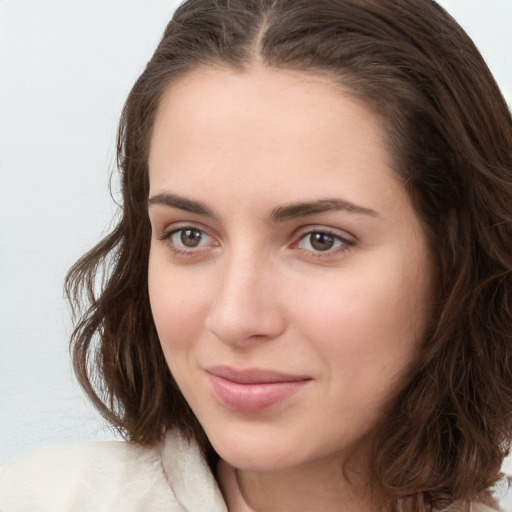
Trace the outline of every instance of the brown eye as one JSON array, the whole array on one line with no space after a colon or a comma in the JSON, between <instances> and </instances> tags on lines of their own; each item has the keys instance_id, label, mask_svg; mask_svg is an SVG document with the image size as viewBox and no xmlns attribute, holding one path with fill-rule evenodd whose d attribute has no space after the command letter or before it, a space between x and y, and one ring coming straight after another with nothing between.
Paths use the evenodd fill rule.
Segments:
<instances>
[{"instance_id":1,"label":"brown eye","mask_svg":"<svg viewBox=\"0 0 512 512\"><path fill-rule=\"evenodd\" d=\"M332 249L336 241L335 237L327 233L313 233L309 235L310 240L310 244L313 249L317 251L326 251Z\"/></svg>"},{"instance_id":2,"label":"brown eye","mask_svg":"<svg viewBox=\"0 0 512 512\"><path fill-rule=\"evenodd\" d=\"M201 242L203 236L203 232L195 229L183 229L179 231L180 235L180 241L183 246L189 248L194 248L199 246Z\"/></svg>"},{"instance_id":3,"label":"brown eye","mask_svg":"<svg viewBox=\"0 0 512 512\"><path fill-rule=\"evenodd\" d=\"M168 233L163 235L160 239L172 250L181 253L195 253L200 250L209 247L217 246L215 239L214 239L204 231L193 226L185 226L185 227L173 230Z\"/></svg>"},{"instance_id":4,"label":"brown eye","mask_svg":"<svg viewBox=\"0 0 512 512\"><path fill-rule=\"evenodd\" d=\"M297 245L300 249L308 251L314 254L324 253L328 254L335 253L341 250L347 249L355 243L349 239L328 231L322 231L311 231L304 234L299 241Z\"/></svg>"}]
</instances>

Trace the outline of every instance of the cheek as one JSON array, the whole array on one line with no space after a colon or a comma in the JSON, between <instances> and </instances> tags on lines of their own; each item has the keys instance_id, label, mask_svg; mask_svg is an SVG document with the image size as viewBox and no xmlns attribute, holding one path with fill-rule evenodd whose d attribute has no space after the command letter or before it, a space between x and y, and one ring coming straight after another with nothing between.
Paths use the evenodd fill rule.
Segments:
<instances>
[{"instance_id":1,"label":"cheek","mask_svg":"<svg viewBox=\"0 0 512 512\"><path fill-rule=\"evenodd\" d=\"M319 289L311 288L301 295L309 300L295 300L297 305L296 318L298 329L309 339L326 366L335 367L338 375L343 375L345 384L359 383L361 389L374 384L379 380L392 382L404 375L417 358L430 316L428 285L428 277L413 268L407 269L400 259L386 258L384 254L377 268L368 266L362 267L352 274L348 272Z\"/></svg>"},{"instance_id":2,"label":"cheek","mask_svg":"<svg viewBox=\"0 0 512 512\"><path fill-rule=\"evenodd\" d=\"M149 296L153 317L164 353L169 362L169 351L178 352L186 350L191 344L194 339L198 337L204 325L204 319L207 309L208 300L204 283L199 283L197 279L190 279L190 277L179 272L171 272L164 259L158 255L150 255L148 277Z\"/></svg>"}]
</instances>

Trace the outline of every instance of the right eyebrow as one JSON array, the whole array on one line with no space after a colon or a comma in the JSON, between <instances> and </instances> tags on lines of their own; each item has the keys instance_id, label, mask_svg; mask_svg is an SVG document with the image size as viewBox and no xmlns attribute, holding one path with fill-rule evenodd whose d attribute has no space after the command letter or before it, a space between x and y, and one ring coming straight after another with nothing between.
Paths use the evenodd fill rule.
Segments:
<instances>
[{"instance_id":1,"label":"right eyebrow","mask_svg":"<svg viewBox=\"0 0 512 512\"><path fill-rule=\"evenodd\" d=\"M185 211L213 218L216 217L212 210L203 203L185 198L174 194L161 193L153 196L148 199L148 207L155 205L161 205L182 210Z\"/></svg>"}]
</instances>

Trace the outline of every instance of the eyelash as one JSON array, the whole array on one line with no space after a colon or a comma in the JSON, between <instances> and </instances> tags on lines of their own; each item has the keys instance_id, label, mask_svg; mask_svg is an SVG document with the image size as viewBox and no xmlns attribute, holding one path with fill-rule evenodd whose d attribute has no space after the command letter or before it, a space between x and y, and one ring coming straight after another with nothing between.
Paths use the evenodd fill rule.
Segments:
<instances>
[{"instance_id":1,"label":"eyelash","mask_svg":"<svg viewBox=\"0 0 512 512\"><path fill-rule=\"evenodd\" d=\"M177 227L164 231L161 236L157 237L157 239L167 245L172 252L178 256L186 256L190 257L200 252L200 248L188 248L190 249L183 248L179 248L176 244L172 242L172 237L187 230L199 233L202 237L206 235L208 237L213 239L214 238L204 230L193 225L184 225Z\"/></svg>"},{"instance_id":2,"label":"eyelash","mask_svg":"<svg viewBox=\"0 0 512 512\"><path fill-rule=\"evenodd\" d=\"M321 258L325 258L345 252L355 245L355 241L341 235L335 231L324 228L309 228L300 233L297 241L292 243L291 247L304 253L307 253L308 257ZM178 256L191 257L201 252L201 246L187 249L178 247L172 240L173 236L188 230L198 233L202 237L206 236L213 240L215 239L204 230L193 225L184 225L164 231L157 239L166 244L173 253ZM335 244L340 244L333 249L328 249L324 251L304 248L298 245L312 235L321 235L333 238Z\"/></svg>"},{"instance_id":3,"label":"eyelash","mask_svg":"<svg viewBox=\"0 0 512 512\"><path fill-rule=\"evenodd\" d=\"M301 233L297 242L296 241L291 246L302 252L307 253L309 257L320 258L326 258L332 256L338 255L347 251L353 246L355 245L355 241L347 237L343 236L339 233L325 228L320 228L316 229L312 228L308 228L308 230ZM334 240L334 244L339 244L337 247L328 249L324 251L307 249L299 247L300 243L313 235L321 235L330 237ZM311 246L311 237L309 243Z\"/></svg>"}]
</instances>

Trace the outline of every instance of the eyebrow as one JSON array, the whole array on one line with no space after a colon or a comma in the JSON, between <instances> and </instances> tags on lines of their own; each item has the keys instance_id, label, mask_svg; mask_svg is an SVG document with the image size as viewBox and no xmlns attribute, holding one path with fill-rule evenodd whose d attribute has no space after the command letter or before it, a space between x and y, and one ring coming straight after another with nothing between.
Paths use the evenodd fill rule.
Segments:
<instances>
[{"instance_id":1,"label":"eyebrow","mask_svg":"<svg viewBox=\"0 0 512 512\"><path fill-rule=\"evenodd\" d=\"M162 193L155 195L148 199L148 206L158 205L162 205L205 216L214 218L216 217L212 210L203 203L185 198L174 194Z\"/></svg>"},{"instance_id":2,"label":"eyebrow","mask_svg":"<svg viewBox=\"0 0 512 512\"><path fill-rule=\"evenodd\" d=\"M300 217L310 216L328 212L339 211L343 211L358 214L368 215L374 217L379 217L379 215L375 210L357 205L349 201L333 198L335 199L322 199L309 202L304 202L294 203L276 208L272 211L271 218L274 222L281 222Z\"/></svg>"},{"instance_id":3,"label":"eyebrow","mask_svg":"<svg viewBox=\"0 0 512 512\"><path fill-rule=\"evenodd\" d=\"M351 213L367 215L374 217L379 217L379 215L375 210L365 207L357 205L349 201L335 198L303 202L294 203L274 208L271 213L270 218L274 223L283 222L297 218L317 215L323 213L337 211L343 211ZM174 194L164 193L160 193L155 195L148 199L148 206L161 205L205 216L212 218L216 218L215 213L203 203Z\"/></svg>"}]
</instances>

